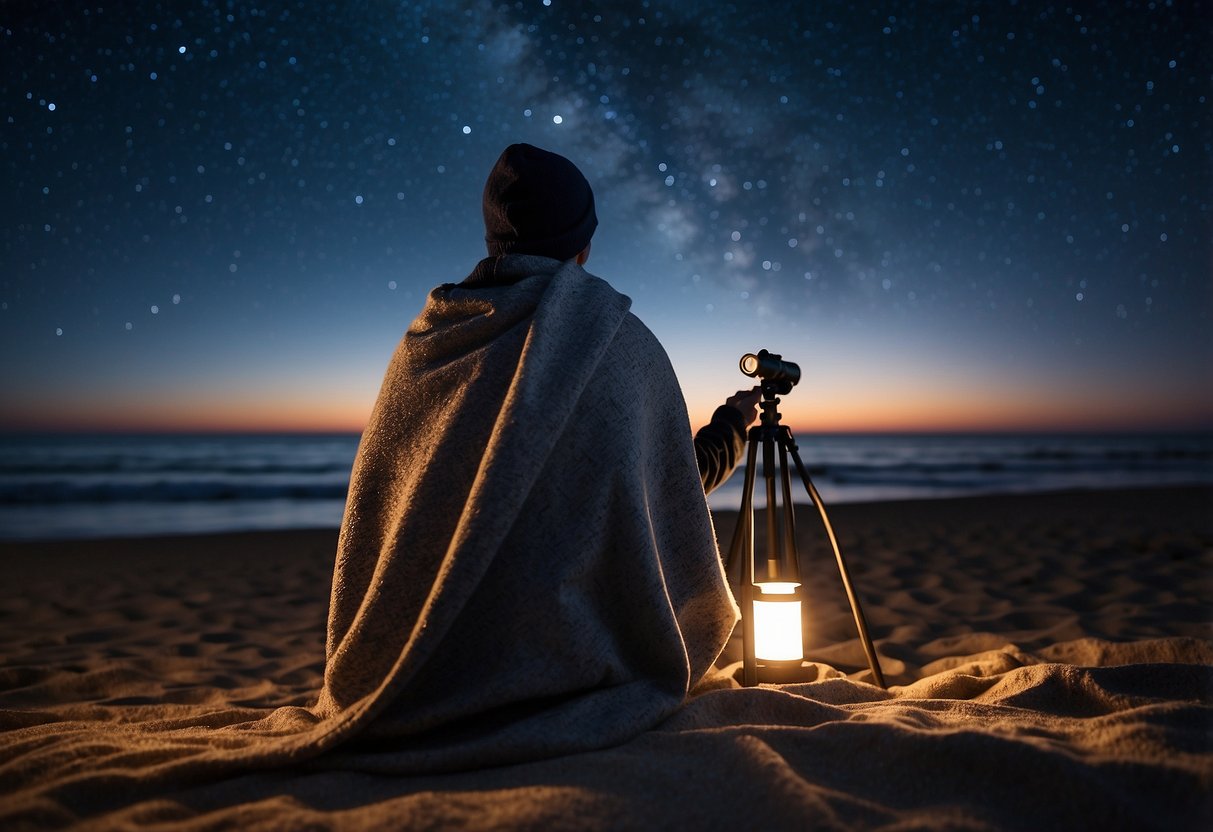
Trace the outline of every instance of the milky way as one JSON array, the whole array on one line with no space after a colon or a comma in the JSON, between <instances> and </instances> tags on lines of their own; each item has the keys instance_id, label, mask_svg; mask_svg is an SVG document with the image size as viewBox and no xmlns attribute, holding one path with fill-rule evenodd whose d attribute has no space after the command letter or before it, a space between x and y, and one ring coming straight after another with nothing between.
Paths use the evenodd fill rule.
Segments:
<instances>
[{"instance_id":1,"label":"milky way","mask_svg":"<svg viewBox=\"0 0 1213 832\"><path fill-rule=\"evenodd\" d=\"M725 353L767 336L816 349L849 339L869 347L895 334L922 339L923 382L954 360L994 387L1039 375L1058 390L1103 401L1141 389L1170 402L1180 422L1213 416L1210 251L1210 29L1190 4L897 3L861 10L844 3L535 3L135 3L8 9L3 24L3 218L0 224L0 379L14 394L0 416L23 425L50 408L124 394L169 397L182 388L249 389L271 377L322 389L351 368L372 378L430 287L463 277L482 253L479 192L493 158L511 141L529 141L569 155L594 183L602 222L591 267L633 297L688 379L697 346L727 330ZM853 372L879 382L879 368L858 365Z\"/></svg>"}]
</instances>

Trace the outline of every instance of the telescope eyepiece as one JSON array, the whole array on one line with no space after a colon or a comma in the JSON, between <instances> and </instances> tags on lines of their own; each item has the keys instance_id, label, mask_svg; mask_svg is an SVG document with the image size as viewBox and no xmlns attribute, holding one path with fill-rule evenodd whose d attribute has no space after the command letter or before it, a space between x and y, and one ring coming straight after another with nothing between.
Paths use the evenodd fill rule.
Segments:
<instances>
[{"instance_id":1,"label":"telescope eyepiece","mask_svg":"<svg viewBox=\"0 0 1213 832\"><path fill-rule=\"evenodd\" d=\"M744 354L740 360L739 365L740 370L744 375L769 381L785 383L789 388L799 382L801 373L799 365L789 361L784 361L781 355L771 353L764 349L755 354Z\"/></svg>"}]
</instances>

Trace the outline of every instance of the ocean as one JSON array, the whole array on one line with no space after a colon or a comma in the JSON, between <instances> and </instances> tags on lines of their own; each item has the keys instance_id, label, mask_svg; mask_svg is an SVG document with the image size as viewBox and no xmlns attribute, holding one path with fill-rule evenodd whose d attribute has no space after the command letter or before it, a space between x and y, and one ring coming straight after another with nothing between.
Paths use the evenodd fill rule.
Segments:
<instances>
[{"instance_id":1,"label":"ocean","mask_svg":"<svg viewBox=\"0 0 1213 832\"><path fill-rule=\"evenodd\" d=\"M113 537L276 529L335 528L340 524L350 471L360 437L353 434L206 435L15 435L0 437L0 539L17 540ZM1213 482L1213 433L1186 434L796 435L801 457L827 506L836 503ZM708 499L714 509L736 509L740 504L744 477L741 469ZM803 485L793 476L793 498L807 502ZM764 486L759 475L755 502L761 506Z\"/></svg>"}]
</instances>

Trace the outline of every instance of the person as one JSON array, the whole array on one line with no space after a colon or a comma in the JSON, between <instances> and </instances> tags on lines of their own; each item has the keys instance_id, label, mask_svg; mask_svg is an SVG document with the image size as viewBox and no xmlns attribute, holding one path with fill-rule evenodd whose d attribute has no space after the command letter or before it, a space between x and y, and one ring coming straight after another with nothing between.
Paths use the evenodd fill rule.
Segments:
<instances>
[{"instance_id":1,"label":"person","mask_svg":"<svg viewBox=\"0 0 1213 832\"><path fill-rule=\"evenodd\" d=\"M488 286L513 282L504 268L498 276L499 257L527 253L572 261L584 267L590 256L597 220L592 189L579 169L566 158L527 144L514 144L502 153L487 180L482 203L489 256L481 261L463 285ZM747 426L756 419L760 387L737 391L715 410L710 421L694 435L696 459L706 494L720 486L735 469L744 450ZM566 227L567 217L574 217L576 221ZM568 252L580 246L571 256Z\"/></svg>"},{"instance_id":2,"label":"person","mask_svg":"<svg viewBox=\"0 0 1213 832\"><path fill-rule=\"evenodd\" d=\"M390 770L444 771L510 763L603 747L630 739L672 713L698 688L731 684L712 668L738 618L723 570L704 494L725 480L741 458L745 428L756 416L758 391L737 391L692 438L684 400L666 354L652 333L629 311L630 300L585 270L597 221L592 189L578 168L564 157L524 143L506 147L487 178L482 201L488 253L464 280L435 288L393 355L355 460L336 558L327 635L325 682L314 713L351 737L355 747L390 757Z\"/></svg>"}]
</instances>

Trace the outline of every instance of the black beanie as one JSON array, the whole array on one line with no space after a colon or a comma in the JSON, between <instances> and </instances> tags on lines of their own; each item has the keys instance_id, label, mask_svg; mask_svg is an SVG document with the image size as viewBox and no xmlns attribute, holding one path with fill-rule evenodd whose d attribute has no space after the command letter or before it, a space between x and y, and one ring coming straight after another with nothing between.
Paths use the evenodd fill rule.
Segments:
<instances>
[{"instance_id":1,"label":"black beanie","mask_svg":"<svg viewBox=\"0 0 1213 832\"><path fill-rule=\"evenodd\" d=\"M489 254L527 253L565 260L573 258L588 245L597 225L593 194L589 183L573 163L560 155L521 142L505 149L490 172L484 188L482 203L486 231L485 238Z\"/></svg>"}]
</instances>

